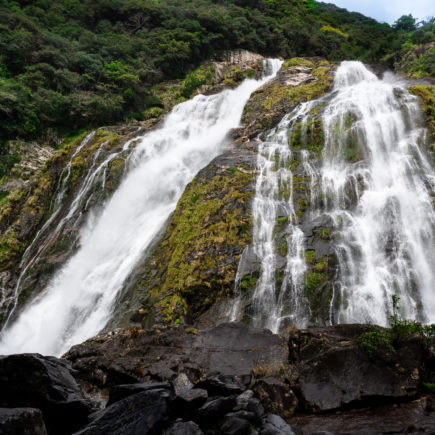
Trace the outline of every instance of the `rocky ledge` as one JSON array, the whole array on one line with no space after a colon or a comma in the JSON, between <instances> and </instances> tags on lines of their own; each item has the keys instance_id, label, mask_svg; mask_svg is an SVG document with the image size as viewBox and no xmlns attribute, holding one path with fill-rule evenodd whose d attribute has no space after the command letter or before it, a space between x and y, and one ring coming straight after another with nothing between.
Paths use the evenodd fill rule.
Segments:
<instances>
[{"instance_id":1,"label":"rocky ledge","mask_svg":"<svg viewBox=\"0 0 435 435\"><path fill-rule=\"evenodd\" d=\"M424 337L418 334L407 334L391 345L381 340L384 329L367 325L341 325L303 330L290 329L283 336L239 323L225 323L211 329L199 330L192 327L157 325L148 330L132 327L96 337L74 347L61 359L33 354L15 355L0 357L0 433L64 434L69 433L92 434L289 434L336 433L359 434L434 432L435 428L434 396L430 393L435 374L434 353Z\"/></svg>"}]
</instances>

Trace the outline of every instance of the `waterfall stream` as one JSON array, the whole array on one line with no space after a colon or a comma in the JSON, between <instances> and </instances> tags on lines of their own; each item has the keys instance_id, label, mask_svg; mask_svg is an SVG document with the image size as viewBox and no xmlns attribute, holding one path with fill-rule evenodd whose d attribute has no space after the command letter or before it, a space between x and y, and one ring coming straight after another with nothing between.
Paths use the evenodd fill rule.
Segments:
<instances>
[{"instance_id":1,"label":"waterfall stream","mask_svg":"<svg viewBox=\"0 0 435 435\"><path fill-rule=\"evenodd\" d=\"M260 80L247 79L237 88L209 96L199 95L191 100L177 105L166 118L162 127L145 135L135 149L131 158L131 168L118 189L102 209L92 210L80 234L80 246L77 252L55 275L45 290L32 301L2 335L0 346L0 353L37 352L50 355L60 355L72 346L98 333L110 318L114 304L127 278L173 210L185 187L201 168L222 152L226 135L230 129L238 126L244 106L253 91L272 78L282 65L280 60L267 60L265 67L268 75ZM104 171L104 166L100 165L98 174L94 171L89 174L73 203L78 205L91 179Z\"/></svg>"},{"instance_id":2,"label":"waterfall stream","mask_svg":"<svg viewBox=\"0 0 435 435\"><path fill-rule=\"evenodd\" d=\"M392 295L399 296L403 316L425 322L435 322L435 214L433 204L435 173L422 149L426 133L422 121L417 98L409 94L391 73L379 79L360 62L342 62L335 75L333 92L319 100L301 104L259 143L257 166L259 172L253 205L254 227L253 250L262 263L249 310L254 324L278 331L284 319L301 327L319 320L312 317L308 295L314 282L322 276L324 262L309 276L307 260L307 235L303 233L307 221L329 221L328 236L337 260L336 273L329 288L329 323L370 322L386 326L392 311ZM295 208L293 162L298 163L298 179L307 181L306 210ZM313 141L313 123L317 113L322 135L321 149L316 151ZM285 248L280 255L275 236L284 223L286 233ZM241 319L240 294L230 315L231 320ZM288 146L297 128L301 137L297 147ZM301 143L305 149L295 151Z\"/></svg>"}]
</instances>

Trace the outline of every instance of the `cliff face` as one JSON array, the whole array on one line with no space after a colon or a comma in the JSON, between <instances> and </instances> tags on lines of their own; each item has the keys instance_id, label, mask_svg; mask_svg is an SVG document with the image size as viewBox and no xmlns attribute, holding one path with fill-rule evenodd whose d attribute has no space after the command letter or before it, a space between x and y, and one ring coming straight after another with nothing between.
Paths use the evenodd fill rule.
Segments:
<instances>
[{"instance_id":1,"label":"cliff face","mask_svg":"<svg viewBox=\"0 0 435 435\"><path fill-rule=\"evenodd\" d=\"M164 103L164 108L147 114L148 120L115 127L100 128L95 131L83 133L62 145L57 151L47 145L41 148L35 144L21 144L23 158L11 181L2 186L2 197L0 207L0 284L2 291L0 310L0 324L4 323L12 311L11 321L19 312L21 307L40 293L58 268L66 262L76 250L79 244L79 233L89 211L102 205L116 190L124 174L126 162L143 134L153 129L162 119L163 115L172 109L174 105L200 92L215 93L226 87L234 87L245 78L261 75L261 56L247 52L227 53L221 61L207 62L190 75L186 80L161 84L154 91ZM197 83L204 83L192 87L189 81L194 75Z\"/></svg>"},{"instance_id":2,"label":"cliff face","mask_svg":"<svg viewBox=\"0 0 435 435\"><path fill-rule=\"evenodd\" d=\"M224 152L199 172L185 190L175 210L127 281L107 330L119 325L196 322L201 325L213 325L227 319L234 296L240 295L240 319L252 321L252 297L260 272L261 259L256 256L252 247L253 224L252 204L258 172L257 153L259 144L280 121L299 104L324 96L330 91L336 66L324 60L295 58L285 61L277 77L253 93L244 109L241 126L230 133ZM21 307L40 293L53 275L71 256L80 244L79 231L89 211L103 204L117 188L126 169L126 164L141 135L159 125L163 115L182 99L200 92L211 94L235 85L246 77L259 77L261 73L261 57L248 52L227 55L222 61L206 63L194 72L196 87L191 87L191 77L183 81L163 84L154 90L164 102L164 109L149 114L150 119L125 126L103 128L82 135L66 145L51 157L49 153L32 167L26 181L11 182L0 206L0 222L1 228L0 273L2 292L0 322L4 322L12 311L11 321L20 311ZM321 165L325 134L321 120L328 98L311 108L308 123L296 122L289 138L289 146L293 153L291 186L283 186L278 194L284 199L292 196L295 215L306 242L304 257L307 266L305 295L309 305L310 323L323 324L330 322L333 293L332 281L337 272L337 261L331 221L324 217L312 218L311 181L306 172L306 155L312 168ZM282 283L288 249L288 215L277 216L273 241L280 256L275 281L277 288ZM433 147L433 86L417 85L410 90L421 98L429 129L429 153ZM348 149L349 159L359 160L354 150Z\"/></svg>"},{"instance_id":3,"label":"cliff face","mask_svg":"<svg viewBox=\"0 0 435 435\"><path fill-rule=\"evenodd\" d=\"M67 416L82 433L114 433L122 428L133 433L138 427L150 433L249 433L272 434L311 433L321 430L351 433L382 433L433 430L435 423L433 408L434 363L433 332L397 316L394 330L366 325L324 325L337 322L332 313L342 302L334 296L334 280L338 272L337 238L332 217L315 212L332 200L326 195L312 196L316 186L312 173L323 165L325 140L324 116L328 103L335 97L331 90L337 65L317 58L285 60L277 76L252 94L245 107L240 127L231 130L222 153L202 169L186 187L176 207L126 281L103 333L73 348L61 359L28 354L0 358L0 405L13 410L0 410L0 427L37 427L40 433L66 433L61 416ZM0 204L0 281L1 287L0 322L13 321L25 305L37 299L55 273L80 248L80 233L87 218L109 200L132 165L132 153L143 135L161 125L163 117L177 102L201 92L211 95L248 77L261 77L261 57L245 52L199 67L194 80L161 84L157 90L166 107L149 115L149 120L86 132L57 151L42 152L32 158L35 164L24 166L28 176L10 183ZM258 163L263 152L271 174L291 172L291 178L277 184L277 205L271 238L276 255L276 268L272 278L274 289L280 289L287 271L286 258L300 256L305 266L301 299L307 302L307 322L320 327L297 330L290 318L292 308L284 303L283 317L289 318L280 325L280 335L251 326L256 321L255 290L263 272L260 255L254 248L254 197L265 176ZM433 154L433 86L418 84L410 90L420 98L429 134L418 143ZM340 151L344 160L357 166L364 156L353 137L356 116L345 115L335 130L343 130L346 138ZM275 149L267 154L263 145L278 136L283 118L297 107L304 107L303 116L292 118L284 148L291 151L292 159L282 160ZM293 254L289 245L291 224L297 224L304 242L302 253ZM358 191L347 191L341 199L350 211L356 208ZM402 91L397 91L401 111L406 105ZM227 323L237 304L237 322ZM394 255L394 246L387 240L388 255ZM356 176L355 186L362 186L362 178ZM281 205L292 203L291 213ZM21 383L21 376L32 381ZM191 82L203 84L191 88Z\"/></svg>"}]
</instances>

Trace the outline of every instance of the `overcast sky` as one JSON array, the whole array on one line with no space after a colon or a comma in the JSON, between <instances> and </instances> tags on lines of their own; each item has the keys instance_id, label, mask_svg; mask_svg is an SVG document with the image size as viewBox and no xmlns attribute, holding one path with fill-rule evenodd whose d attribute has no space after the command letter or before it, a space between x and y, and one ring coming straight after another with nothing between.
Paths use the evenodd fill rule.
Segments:
<instances>
[{"instance_id":1,"label":"overcast sky","mask_svg":"<svg viewBox=\"0 0 435 435\"><path fill-rule=\"evenodd\" d=\"M420 20L431 16L435 16L435 0L320 0L326 3L332 3L340 7L348 9L350 11L355 11L376 19L381 22L394 23L400 16L404 15L411 14Z\"/></svg>"}]
</instances>

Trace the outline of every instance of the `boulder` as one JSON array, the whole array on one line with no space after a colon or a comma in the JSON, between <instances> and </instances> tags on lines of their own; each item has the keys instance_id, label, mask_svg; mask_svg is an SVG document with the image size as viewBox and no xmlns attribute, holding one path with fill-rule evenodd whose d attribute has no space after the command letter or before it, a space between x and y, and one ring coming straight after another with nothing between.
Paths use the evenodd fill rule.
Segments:
<instances>
[{"instance_id":1,"label":"boulder","mask_svg":"<svg viewBox=\"0 0 435 435\"><path fill-rule=\"evenodd\" d=\"M171 392L172 388L169 382L146 382L144 383L139 383L118 385L114 387L110 390L109 400L106 406L108 406L131 395L137 394L144 391L158 390L165 389Z\"/></svg>"},{"instance_id":2,"label":"boulder","mask_svg":"<svg viewBox=\"0 0 435 435\"><path fill-rule=\"evenodd\" d=\"M257 381L254 389L258 398L267 411L281 416L286 419L292 416L298 404L298 399L288 384L286 384L278 379L269 376Z\"/></svg>"},{"instance_id":3,"label":"boulder","mask_svg":"<svg viewBox=\"0 0 435 435\"><path fill-rule=\"evenodd\" d=\"M216 327L191 333L192 328L179 326L167 327L162 325L136 334L131 334L128 329L111 334L100 336L73 347L65 356L78 372L78 377L93 388L100 389L111 388L119 384L155 381L175 381L178 375L184 373L192 384L208 391L208 395L237 395L247 388L251 379L251 371L258 365L266 367L271 374L278 373L281 367L288 361L288 347L285 339L266 330L252 327L239 323L225 323Z\"/></svg>"},{"instance_id":4,"label":"boulder","mask_svg":"<svg viewBox=\"0 0 435 435\"><path fill-rule=\"evenodd\" d=\"M292 429L282 418L277 415L273 414L269 414L264 417L262 430L260 432L261 435L294 435Z\"/></svg>"},{"instance_id":5,"label":"boulder","mask_svg":"<svg viewBox=\"0 0 435 435\"><path fill-rule=\"evenodd\" d=\"M376 354L371 354L361 346L361 340L364 334L373 330L373 325L337 325L336 326L306 330L291 330L289 340L290 360L297 365L299 375L298 382L301 396L305 404L306 411L329 411L343 407L369 405L398 401L409 400L416 397L421 382L419 374L423 371L424 351L424 339L420 336L410 335L393 354L386 348L378 347Z\"/></svg>"},{"instance_id":6,"label":"boulder","mask_svg":"<svg viewBox=\"0 0 435 435\"><path fill-rule=\"evenodd\" d=\"M47 431L45 425L41 411L39 409L31 408L0 408L0 434L15 435L47 435Z\"/></svg>"},{"instance_id":7,"label":"boulder","mask_svg":"<svg viewBox=\"0 0 435 435\"><path fill-rule=\"evenodd\" d=\"M182 421L178 421L173 423L170 427L163 431L163 435L203 435L203 433L197 424L191 421L187 422Z\"/></svg>"},{"instance_id":8,"label":"boulder","mask_svg":"<svg viewBox=\"0 0 435 435\"><path fill-rule=\"evenodd\" d=\"M409 403L405 403L375 407L323 415L305 416L293 417L290 421L291 426L296 430L303 435L317 433L330 434L345 433L351 435L367 435L417 433L435 433L435 426L434 397L424 397L415 401Z\"/></svg>"},{"instance_id":9,"label":"boulder","mask_svg":"<svg viewBox=\"0 0 435 435\"><path fill-rule=\"evenodd\" d=\"M39 408L42 412L49 433L72 433L87 422L87 416L93 409L91 403L85 399L76 380L73 376L70 363L53 357L44 357L38 354L19 354L0 357L0 407L26 407Z\"/></svg>"},{"instance_id":10,"label":"boulder","mask_svg":"<svg viewBox=\"0 0 435 435\"><path fill-rule=\"evenodd\" d=\"M121 434L126 435L141 434L145 435L159 423L165 415L168 409L168 402L170 398L170 394L166 388L147 390L127 397L114 403L105 409L97 413L93 421L76 434L85 435L98 435Z\"/></svg>"}]
</instances>

